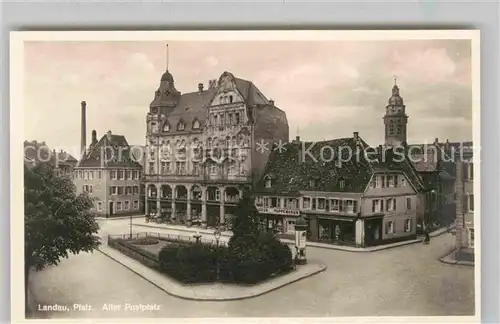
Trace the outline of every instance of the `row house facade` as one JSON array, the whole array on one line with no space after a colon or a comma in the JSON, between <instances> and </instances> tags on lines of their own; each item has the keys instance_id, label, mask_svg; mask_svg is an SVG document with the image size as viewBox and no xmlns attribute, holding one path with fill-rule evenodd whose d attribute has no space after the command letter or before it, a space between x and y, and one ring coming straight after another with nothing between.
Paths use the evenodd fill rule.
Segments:
<instances>
[{"instance_id":1,"label":"row house facade","mask_svg":"<svg viewBox=\"0 0 500 324\"><path fill-rule=\"evenodd\" d=\"M257 152L256 143L264 141L288 141L288 125L285 113L274 105L273 100L268 100L252 82L234 77L230 72L224 72L218 80L211 80L207 89L199 82L197 91L182 94L175 88L174 77L167 70L162 77L146 118L147 127L146 142L147 161L145 167L146 214L162 220L190 225L196 222L203 226L223 226L231 215L242 194L244 187L250 187L262 172L270 152Z\"/></svg>"},{"instance_id":2,"label":"row house facade","mask_svg":"<svg viewBox=\"0 0 500 324\"><path fill-rule=\"evenodd\" d=\"M469 146L462 146L461 150L457 151L456 157L457 165L457 180L455 184L457 207L456 236L456 246L458 251L465 250L465 251L473 254L474 250L474 173L473 150L472 142Z\"/></svg>"},{"instance_id":3,"label":"row house facade","mask_svg":"<svg viewBox=\"0 0 500 324\"><path fill-rule=\"evenodd\" d=\"M302 215L308 222L309 240L362 247L413 238L416 234L417 207L421 202L419 195L424 190L424 186L412 165L405 159L400 162L393 162L393 150L385 150L381 146L375 149L368 146L356 132L353 137L313 143L300 142L300 139L286 145L282 151L273 151L264 175L256 188L256 206L259 213L259 222L262 229L269 229L285 235L293 234L295 221ZM357 152L350 158L324 157L326 151L337 152ZM367 154L372 156L369 160Z\"/></svg>"},{"instance_id":4,"label":"row house facade","mask_svg":"<svg viewBox=\"0 0 500 324\"><path fill-rule=\"evenodd\" d=\"M124 135L119 135L113 134L109 130L98 142L95 129L92 133L92 142L86 150L78 164L73 171L73 181L76 187L77 193L87 193L90 197L94 198L94 210L95 214L106 217L133 215L140 214L141 210L140 197L142 181L142 168L132 153Z\"/></svg>"}]
</instances>

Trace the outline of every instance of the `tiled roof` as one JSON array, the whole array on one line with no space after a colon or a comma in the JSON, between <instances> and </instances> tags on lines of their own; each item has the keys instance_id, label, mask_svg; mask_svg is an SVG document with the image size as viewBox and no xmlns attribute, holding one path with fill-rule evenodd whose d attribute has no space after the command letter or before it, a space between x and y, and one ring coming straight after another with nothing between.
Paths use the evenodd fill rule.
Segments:
<instances>
[{"instance_id":1,"label":"tiled roof","mask_svg":"<svg viewBox=\"0 0 500 324\"><path fill-rule=\"evenodd\" d=\"M24 141L24 157L26 162L34 163L39 162L47 162L52 164L56 164L56 156L57 158L57 162L62 165L67 165L74 166L77 162L77 160L67 152L61 150L58 152L54 149L51 150L49 146L45 142L29 141Z\"/></svg>"},{"instance_id":2,"label":"tiled roof","mask_svg":"<svg viewBox=\"0 0 500 324\"><path fill-rule=\"evenodd\" d=\"M95 144L90 146L84 158L79 163L78 167L136 167L140 168L141 166L132 155L128 144L124 135L106 134Z\"/></svg>"},{"instance_id":3,"label":"tiled roof","mask_svg":"<svg viewBox=\"0 0 500 324\"><path fill-rule=\"evenodd\" d=\"M380 158L383 153L369 147L363 140L359 138L359 158L347 159L348 150L355 153L357 145L354 138L343 138L327 141L317 142L309 151L315 157L316 161L303 153L305 149L311 148L312 143L303 143L295 142L287 143L282 150L272 150L263 176L256 185L257 193L291 194L303 191L346 192L359 193L363 192L368 184L373 172L404 172L417 190L423 190L423 184L416 171L407 159L397 160L385 158L386 163ZM331 160L330 151L343 154L341 164L338 158ZM366 151L376 152L379 162L373 162L375 155L369 155L369 159L365 154ZM271 188L264 187L268 176L273 180ZM319 158L323 149L324 162ZM344 179L344 188L340 186L340 181Z\"/></svg>"},{"instance_id":4,"label":"tiled roof","mask_svg":"<svg viewBox=\"0 0 500 324\"><path fill-rule=\"evenodd\" d=\"M218 89L213 88L207 90L182 94L175 108L166 114L166 117L160 123L161 131L167 121L170 125L170 133L183 132L191 132L194 121L197 120L200 124L200 129L204 126L206 118L207 107L213 99ZM186 126L184 131L177 131L177 125L182 120Z\"/></svg>"},{"instance_id":5,"label":"tiled roof","mask_svg":"<svg viewBox=\"0 0 500 324\"><path fill-rule=\"evenodd\" d=\"M234 80L237 88L239 92L243 95L247 105L249 106L258 105L265 105L269 104L269 101L253 83L249 81L235 77Z\"/></svg>"}]
</instances>

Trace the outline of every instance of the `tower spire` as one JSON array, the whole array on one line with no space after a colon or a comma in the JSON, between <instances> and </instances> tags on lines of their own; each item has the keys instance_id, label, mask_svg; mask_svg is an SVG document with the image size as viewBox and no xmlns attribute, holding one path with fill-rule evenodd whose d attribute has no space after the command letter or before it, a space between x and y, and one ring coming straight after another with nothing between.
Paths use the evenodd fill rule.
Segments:
<instances>
[{"instance_id":1,"label":"tower spire","mask_svg":"<svg viewBox=\"0 0 500 324\"><path fill-rule=\"evenodd\" d=\"M169 48L167 43L166 45L166 71L168 71L169 63Z\"/></svg>"},{"instance_id":2,"label":"tower spire","mask_svg":"<svg viewBox=\"0 0 500 324\"><path fill-rule=\"evenodd\" d=\"M395 75L393 76L394 80L394 85L397 86L397 75Z\"/></svg>"}]
</instances>

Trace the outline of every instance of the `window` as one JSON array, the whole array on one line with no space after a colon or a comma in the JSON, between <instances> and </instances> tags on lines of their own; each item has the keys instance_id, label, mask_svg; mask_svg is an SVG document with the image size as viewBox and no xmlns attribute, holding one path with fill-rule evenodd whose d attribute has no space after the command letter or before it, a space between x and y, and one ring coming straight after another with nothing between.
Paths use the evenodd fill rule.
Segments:
<instances>
[{"instance_id":1,"label":"window","mask_svg":"<svg viewBox=\"0 0 500 324\"><path fill-rule=\"evenodd\" d=\"M171 173L171 163L169 162L161 162L161 172L162 174L166 174Z\"/></svg>"},{"instance_id":2,"label":"window","mask_svg":"<svg viewBox=\"0 0 500 324\"><path fill-rule=\"evenodd\" d=\"M126 193L126 195L131 195L132 193L132 188L131 186L127 186L125 189Z\"/></svg>"},{"instance_id":3,"label":"window","mask_svg":"<svg viewBox=\"0 0 500 324\"><path fill-rule=\"evenodd\" d=\"M116 170L112 170L110 174L110 176L112 180L116 180L117 178L117 172Z\"/></svg>"},{"instance_id":4,"label":"window","mask_svg":"<svg viewBox=\"0 0 500 324\"><path fill-rule=\"evenodd\" d=\"M340 189L344 189L345 187L345 179L344 181L343 179L339 181L339 185Z\"/></svg>"},{"instance_id":5,"label":"window","mask_svg":"<svg viewBox=\"0 0 500 324\"><path fill-rule=\"evenodd\" d=\"M337 199L333 199L329 202L331 202L331 211L339 211L339 200Z\"/></svg>"},{"instance_id":6,"label":"window","mask_svg":"<svg viewBox=\"0 0 500 324\"><path fill-rule=\"evenodd\" d=\"M394 134L394 121L391 120L389 123L389 134L392 135Z\"/></svg>"},{"instance_id":7,"label":"window","mask_svg":"<svg viewBox=\"0 0 500 324\"><path fill-rule=\"evenodd\" d=\"M387 200L387 211L395 211L396 209L396 199L394 198L390 198L388 199Z\"/></svg>"},{"instance_id":8,"label":"window","mask_svg":"<svg viewBox=\"0 0 500 324\"><path fill-rule=\"evenodd\" d=\"M102 202L97 202L97 211L102 211Z\"/></svg>"},{"instance_id":9,"label":"window","mask_svg":"<svg viewBox=\"0 0 500 324\"><path fill-rule=\"evenodd\" d=\"M395 176L391 175L388 175L387 178L387 187L395 187Z\"/></svg>"},{"instance_id":10,"label":"window","mask_svg":"<svg viewBox=\"0 0 500 324\"><path fill-rule=\"evenodd\" d=\"M216 115L214 115L213 120L214 120L213 125L216 126L218 125L218 116Z\"/></svg>"},{"instance_id":11,"label":"window","mask_svg":"<svg viewBox=\"0 0 500 324\"><path fill-rule=\"evenodd\" d=\"M468 168L468 180L473 180L474 178L474 169L473 162L470 162L467 164Z\"/></svg>"},{"instance_id":12,"label":"window","mask_svg":"<svg viewBox=\"0 0 500 324\"><path fill-rule=\"evenodd\" d=\"M296 209L297 207L297 200L293 198L288 198L285 203L285 207L289 209Z\"/></svg>"},{"instance_id":13,"label":"window","mask_svg":"<svg viewBox=\"0 0 500 324\"><path fill-rule=\"evenodd\" d=\"M82 179L83 177L83 172L82 171L78 171L78 179Z\"/></svg>"},{"instance_id":14,"label":"window","mask_svg":"<svg viewBox=\"0 0 500 324\"><path fill-rule=\"evenodd\" d=\"M131 172L133 173L133 178L134 180L138 180L139 178L139 173L140 172L136 171Z\"/></svg>"},{"instance_id":15,"label":"window","mask_svg":"<svg viewBox=\"0 0 500 324\"><path fill-rule=\"evenodd\" d=\"M87 180L88 178L88 171L84 171L84 180Z\"/></svg>"},{"instance_id":16,"label":"window","mask_svg":"<svg viewBox=\"0 0 500 324\"><path fill-rule=\"evenodd\" d=\"M401 176L399 183L400 183L401 187L405 187L406 185L406 180L404 176Z\"/></svg>"},{"instance_id":17,"label":"window","mask_svg":"<svg viewBox=\"0 0 500 324\"><path fill-rule=\"evenodd\" d=\"M311 198L307 197L304 197L303 200L303 209L310 209L311 207Z\"/></svg>"},{"instance_id":18,"label":"window","mask_svg":"<svg viewBox=\"0 0 500 324\"><path fill-rule=\"evenodd\" d=\"M164 132L169 132L170 130L170 125L168 122L164 124L163 129Z\"/></svg>"},{"instance_id":19,"label":"window","mask_svg":"<svg viewBox=\"0 0 500 324\"><path fill-rule=\"evenodd\" d=\"M200 128L200 124L198 120L195 120L193 123L193 129L198 129Z\"/></svg>"},{"instance_id":20,"label":"window","mask_svg":"<svg viewBox=\"0 0 500 324\"><path fill-rule=\"evenodd\" d=\"M228 122L229 124L233 124L233 117L232 113L228 113Z\"/></svg>"},{"instance_id":21,"label":"window","mask_svg":"<svg viewBox=\"0 0 500 324\"><path fill-rule=\"evenodd\" d=\"M149 170L150 174L154 174L154 162L150 162L149 165Z\"/></svg>"},{"instance_id":22,"label":"window","mask_svg":"<svg viewBox=\"0 0 500 324\"><path fill-rule=\"evenodd\" d=\"M263 197L259 196L258 195L255 199L255 205L258 207L262 207L264 202L264 201Z\"/></svg>"},{"instance_id":23,"label":"window","mask_svg":"<svg viewBox=\"0 0 500 324\"><path fill-rule=\"evenodd\" d=\"M125 178L129 180L132 180L132 174L130 170L126 170L125 173Z\"/></svg>"},{"instance_id":24,"label":"window","mask_svg":"<svg viewBox=\"0 0 500 324\"><path fill-rule=\"evenodd\" d=\"M412 220L410 219L405 219L404 226L404 232L411 232L412 230Z\"/></svg>"},{"instance_id":25,"label":"window","mask_svg":"<svg viewBox=\"0 0 500 324\"><path fill-rule=\"evenodd\" d=\"M102 179L102 172L103 171L99 170L98 169L97 174L98 179Z\"/></svg>"},{"instance_id":26,"label":"window","mask_svg":"<svg viewBox=\"0 0 500 324\"><path fill-rule=\"evenodd\" d=\"M411 204L411 197L407 197L406 200L406 208L407 210L411 210L412 209Z\"/></svg>"},{"instance_id":27,"label":"window","mask_svg":"<svg viewBox=\"0 0 500 324\"><path fill-rule=\"evenodd\" d=\"M139 209L139 201L135 200L133 203L133 209Z\"/></svg>"},{"instance_id":28,"label":"window","mask_svg":"<svg viewBox=\"0 0 500 324\"><path fill-rule=\"evenodd\" d=\"M151 130L152 132L156 132L158 131L157 126L157 124L153 122L152 124L151 122Z\"/></svg>"},{"instance_id":29,"label":"window","mask_svg":"<svg viewBox=\"0 0 500 324\"><path fill-rule=\"evenodd\" d=\"M217 189L215 191L215 200L219 201L220 199L220 191L221 190Z\"/></svg>"},{"instance_id":30,"label":"window","mask_svg":"<svg viewBox=\"0 0 500 324\"><path fill-rule=\"evenodd\" d=\"M265 182L265 187L267 188L271 188L272 184L272 183L271 179L266 179Z\"/></svg>"},{"instance_id":31,"label":"window","mask_svg":"<svg viewBox=\"0 0 500 324\"><path fill-rule=\"evenodd\" d=\"M276 197L272 197L271 200L271 207L275 208L280 207L278 202L278 198Z\"/></svg>"},{"instance_id":32,"label":"window","mask_svg":"<svg viewBox=\"0 0 500 324\"><path fill-rule=\"evenodd\" d=\"M379 199L374 199L372 202L372 212L375 213L379 213L383 212L384 209L383 204L383 200Z\"/></svg>"},{"instance_id":33,"label":"window","mask_svg":"<svg viewBox=\"0 0 500 324\"><path fill-rule=\"evenodd\" d=\"M124 187L122 186L118 186L117 189L118 189L117 192L118 195L123 195L124 193Z\"/></svg>"},{"instance_id":34,"label":"window","mask_svg":"<svg viewBox=\"0 0 500 324\"><path fill-rule=\"evenodd\" d=\"M183 131L185 128L185 124L183 122L179 122L178 126L178 130L181 131Z\"/></svg>"},{"instance_id":35,"label":"window","mask_svg":"<svg viewBox=\"0 0 500 324\"><path fill-rule=\"evenodd\" d=\"M315 186L315 182L316 182L314 179L310 179L309 181L309 185L310 187L314 187Z\"/></svg>"},{"instance_id":36,"label":"window","mask_svg":"<svg viewBox=\"0 0 500 324\"><path fill-rule=\"evenodd\" d=\"M240 124L240 115L237 111L235 114L235 124Z\"/></svg>"},{"instance_id":37,"label":"window","mask_svg":"<svg viewBox=\"0 0 500 324\"><path fill-rule=\"evenodd\" d=\"M468 210L470 211L474 211L474 194L469 194L468 197Z\"/></svg>"},{"instance_id":38,"label":"window","mask_svg":"<svg viewBox=\"0 0 500 324\"><path fill-rule=\"evenodd\" d=\"M117 201L116 204L117 211L121 211L122 209L122 203L121 201Z\"/></svg>"},{"instance_id":39,"label":"window","mask_svg":"<svg viewBox=\"0 0 500 324\"><path fill-rule=\"evenodd\" d=\"M217 173L217 167L215 163L211 163L213 164L210 164L210 174L212 175L216 175Z\"/></svg>"},{"instance_id":40,"label":"window","mask_svg":"<svg viewBox=\"0 0 500 324\"><path fill-rule=\"evenodd\" d=\"M132 194L135 195L139 194L139 186L133 186L132 189Z\"/></svg>"},{"instance_id":41,"label":"window","mask_svg":"<svg viewBox=\"0 0 500 324\"><path fill-rule=\"evenodd\" d=\"M200 166L199 162L193 162L193 174L195 175L199 175L200 173Z\"/></svg>"},{"instance_id":42,"label":"window","mask_svg":"<svg viewBox=\"0 0 500 324\"><path fill-rule=\"evenodd\" d=\"M346 200L344 201L345 211L347 213L356 213L357 211L357 201L353 200Z\"/></svg>"},{"instance_id":43,"label":"window","mask_svg":"<svg viewBox=\"0 0 500 324\"><path fill-rule=\"evenodd\" d=\"M224 116L225 115L221 114L219 116L219 126L223 126L224 122Z\"/></svg>"},{"instance_id":44,"label":"window","mask_svg":"<svg viewBox=\"0 0 500 324\"><path fill-rule=\"evenodd\" d=\"M229 103L232 103L233 101L233 97L231 94L229 97Z\"/></svg>"},{"instance_id":45,"label":"window","mask_svg":"<svg viewBox=\"0 0 500 324\"><path fill-rule=\"evenodd\" d=\"M110 189L110 194L112 195L116 195L117 193L117 186L111 186Z\"/></svg>"},{"instance_id":46,"label":"window","mask_svg":"<svg viewBox=\"0 0 500 324\"><path fill-rule=\"evenodd\" d=\"M93 171L89 171L89 180L92 180L93 178Z\"/></svg>"},{"instance_id":47,"label":"window","mask_svg":"<svg viewBox=\"0 0 500 324\"><path fill-rule=\"evenodd\" d=\"M124 172L123 170L119 170L118 173L118 180L123 180L124 178Z\"/></svg>"},{"instance_id":48,"label":"window","mask_svg":"<svg viewBox=\"0 0 500 324\"><path fill-rule=\"evenodd\" d=\"M468 245L470 248L474 248L474 228L468 228Z\"/></svg>"},{"instance_id":49,"label":"window","mask_svg":"<svg viewBox=\"0 0 500 324\"><path fill-rule=\"evenodd\" d=\"M91 194L93 190L92 190L93 188L92 187L94 186L90 185L84 185L82 189L82 191L87 193Z\"/></svg>"},{"instance_id":50,"label":"window","mask_svg":"<svg viewBox=\"0 0 500 324\"><path fill-rule=\"evenodd\" d=\"M326 199L324 198L318 198L318 204L317 209L321 210L325 210L326 208Z\"/></svg>"},{"instance_id":51,"label":"window","mask_svg":"<svg viewBox=\"0 0 500 324\"><path fill-rule=\"evenodd\" d=\"M315 210L317 207L317 198L313 198L311 201L311 209Z\"/></svg>"},{"instance_id":52,"label":"window","mask_svg":"<svg viewBox=\"0 0 500 324\"><path fill-rule=\"evenodd\" d=\"M382 181L380 180L382 180L380 176L376 175L374 175L374 179L375 187L377 188L381 188L382 186Z\"/></svg>"},{"instance_id":53,"label":"window","mask_svg":"<svg viewBox=\"0 0 500 324\"><path fill-rule=\"evenodd\" d=\"M236 164L235 162L231 162L228 167L229 168L228 170L228 174L231 175L236 175L237 173ZM267 186L267 183L266 184Z\"/></svg>"},{"instance_id":54,"label":"window","mask_svg":"<svg viewBox=\"0 0 500 324\"><path fill-rule=\"evenodd\" d=\"M384 225L386 225L385 228L385 233L388 234L393 234L394 232L394 221L389 221Z\"/></svg>"},{"instance_id":55,"label":"window","mask_svg":"<svg viewBox=\"0 0 500 324\"><path fill-rule=\"evenodd\" d=\"M129 210L130 206L130 201L126 200L128 201L124 201L124 210Z\"/></svg>"}]
</instances>

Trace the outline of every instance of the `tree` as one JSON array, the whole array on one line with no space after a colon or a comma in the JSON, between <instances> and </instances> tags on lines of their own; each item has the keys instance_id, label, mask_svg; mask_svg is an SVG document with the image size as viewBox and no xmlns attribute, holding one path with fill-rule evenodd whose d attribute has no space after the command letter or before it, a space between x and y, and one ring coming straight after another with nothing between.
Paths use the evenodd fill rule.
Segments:
<instances>
[{"instance_id":1,"label":"tree","mask_svg":"<svg viewBox=\"0 0 500 324\"><path fill-rule=\"evenodd\" d=\"M239 201L231 221L233 235L230 239L229 246L237 242L248 244L256 243L258 238L259 233L257 221L257 211L253 197L249 191L245 189L243 196Z\"/></svg>"},{"instance_id":2,"label":"tree","mask_svg":"<svg viewBox=\"0 0 500 324\"><path fill-rule=\"evenodd\" d=\"M99 227L91 210L93 206L93 201L85 192L77 196L75 187L70 178L57 176L52 165L41 163L33 167L25 166L24 171L25 233L25 302L27 307L27 300L29 273L30 269L40 270L49 265L58 265L62 258L67 258L69 253L77 254L82 251L89 252L97 248L101 242L97 234Z\"/></svg>"}]
</instances>

